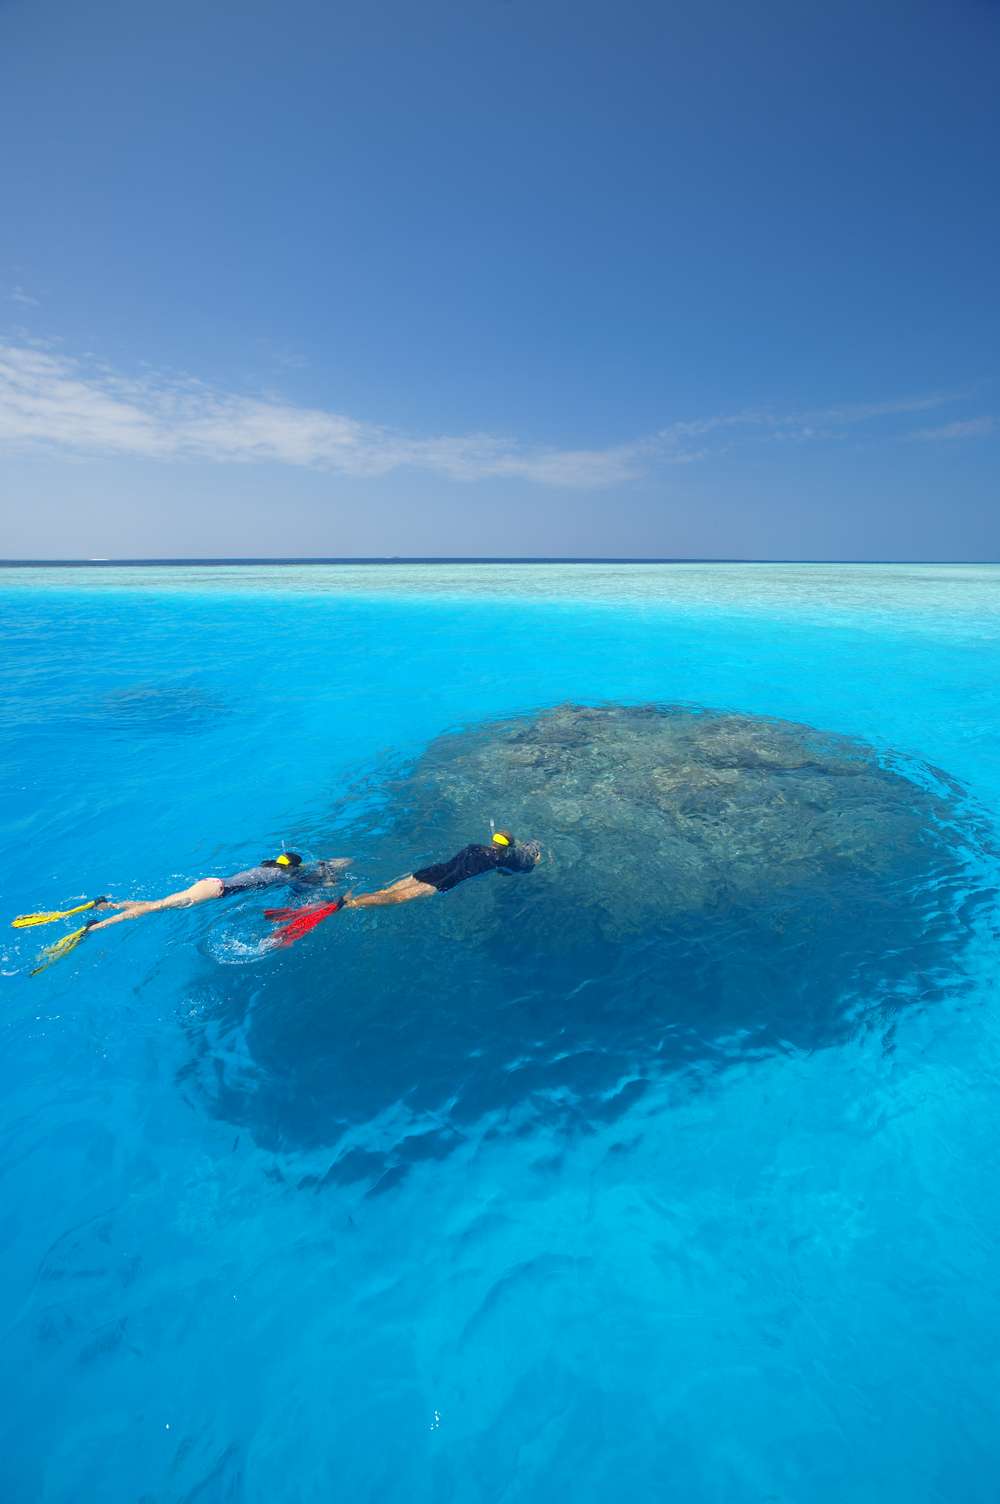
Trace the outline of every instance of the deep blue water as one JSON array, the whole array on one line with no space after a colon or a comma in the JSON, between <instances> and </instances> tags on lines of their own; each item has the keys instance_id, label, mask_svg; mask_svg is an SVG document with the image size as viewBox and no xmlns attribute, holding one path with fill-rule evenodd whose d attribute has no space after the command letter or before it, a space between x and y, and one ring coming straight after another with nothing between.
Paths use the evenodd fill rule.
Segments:
<instances>
[{"instance_id":1,"label":"deep blue water","mask_svg":"<svg viewBox=\"0 0 1000 1504\"><path fill-rule=\"evenodd\" d=\"M540 891L488 879L407 911L339 915L292 952L264 951L259 895L103 931L38 978L26 974L49 930L2 931L3 1051L0 1063L0 1274L4 1293L2 1497L19 1501L375 1501L475 1504L652 1497L733 1504L996 1500L1000 1453L995 1416L1000 1366L997 935L992 846L1000 820L1000 569L689 567L386 570L14 571L0 579L2 914L11 916L97 890L144 897L253 863L286 844L316 855L352 854L363 887L398 876L418 853L397 851L371 802L443 730L568 701L682 702L785 718L864 739L895 765L954 779L977 843L957 903L963 921L929 988L907 997L907 957L895 958L900 1005L829 1039L819 1029L766 1052L727 1034L724 1065L681 1070L650 1047L649 1018L668 1025L676 979L654 936L601 957L555 948L548 967L518 952L518 916ZM509 905L510 945L456 948L448 919L460 905ZM720 926L705 966L736 988L755 960ZM776 1005L795 997L788 975L772 976Z\"/></svg>"}]
</instances>

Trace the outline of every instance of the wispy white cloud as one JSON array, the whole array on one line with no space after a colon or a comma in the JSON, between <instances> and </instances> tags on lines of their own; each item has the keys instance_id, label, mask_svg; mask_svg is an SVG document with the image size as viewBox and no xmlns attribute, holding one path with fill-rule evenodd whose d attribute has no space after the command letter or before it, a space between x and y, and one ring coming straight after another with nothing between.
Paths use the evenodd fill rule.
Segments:
<instances>
[{"instance_id":1,"label":"wispy white cloud","mask_svg":"<svg viewBox=\"0 0 1000 1504\"><path fill-rule=\"evenodd\" d=\"M15 285L9 295L11 301L22 305L35 307L39 306L39 300L35 297L31 295L20 285Z\"/></svg>"},{"instance_id":2,"label":"wispy white cloud","mask_svg":"<svg viewBox=\"0 0 1000 1504\"><path fill-rule=\"evenodd\" d=\"M997 420L991 416L983 416L971 419L955 421L942 426L916 430L908 436L918 441L960 440L984 437L993 433L997 428Z\"/></svg>"},{"instance_id":3,"label":"wispy white cloud","mask_svg":"<svg viewBox=\"0 0 1000 1504\"><path fill-rule=\"evenodd\" d=\"M151 374L127 378L96 364L84 364L36 347L0 345L0 444L56 447L81 453L121 454L159 459L186 458L230 462L268 462L321 469L361 477L379 476L406 466L466 481L508 476L560 487L603 487L626 481L638 472L638 446L587 450L530 448L511 440L483 433L414 437L326 410L292 405L279 399L243 396L218 390L196 380Z\"/></svg>"},{"instance_id":4,"label":"wispy white cloud","mask_svg":"<svg viewBox=\"0 0 1000 1504\"><path fill-rule=\"evenodd\" d=\"M737 439L770 438L804 442L834 436L869 420L932 409L953 398L937 395L793 414L754 410L676 422L626 444L593 448L544 448L488 433L414 436L319 408L296 405L277 397L244 395L223 391L194 379L145 370L141 376L125 377L92 358L77 361L37 344L0 344L0 445L56 448L80 454L127 455L161 460L196 459L235 463L271 463L312 468L358 477L380 476L402 468L420 469L462 482L504 477L569 488L609 488L633 480L656 466L693 463L724 450Z\"/></svg>"},{"instance_id":5,"label":"wispy white cloud","mask_svg":"<svg viewBox=\"0 0 1000 1504\"><path fill-rule=\"evenodd\" d=\"M917 412L931 410L960 399L964 394L960 390L865 404L847 404L816 410L803 415L803 420L822 425L848 425L880 418L906 415Z\"/></svg>"}]
</instances>

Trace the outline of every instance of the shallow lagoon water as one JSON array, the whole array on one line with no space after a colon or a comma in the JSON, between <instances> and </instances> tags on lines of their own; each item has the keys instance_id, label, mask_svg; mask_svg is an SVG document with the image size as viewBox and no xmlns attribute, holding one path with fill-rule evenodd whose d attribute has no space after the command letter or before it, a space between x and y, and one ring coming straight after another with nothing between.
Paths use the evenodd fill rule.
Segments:
<instances>
[{"instance_id":1,"label":"shallow lagoon water","mask_svg":"<svg viewBox=\"0 0 1000 1504\"><path fill-rule=\"evenodd\" d=\"M991 1500L995 1497L998 1195L995 843L1000 807L1000 568L759 565L95 569L0 572L4 715L0 727L4 913L44 906L99 888L148 896L204 873L234 870L285 844L332 856L349 836L364 887L439 855L426 820L403 853L391 793L441 734L567 702L686 704L792 721L861 740L915 780L935 768L962 791L957 817L975 829L954 941L922 991L894 957L895 1000L832 1038L808 1030L769 1050L731 1030L724 1050L679 1066L650 1047L649 1017L669 1013L677 976L659 943L547 954L517 941L542 888L490 878L408 911L338 916L287 955L262 955L259 898L103 932L40 978L25 976L41 931L3 940L2 1260L5 1297L4 1496L21 1500L423 1500L455 1504L654 1495L694 1501ZM740 1000L748 944L723 928L706 958L705 1008L716 984ZM784 971L770 979L785 1008L795 995Z\"/></svg>"}]
</instances>

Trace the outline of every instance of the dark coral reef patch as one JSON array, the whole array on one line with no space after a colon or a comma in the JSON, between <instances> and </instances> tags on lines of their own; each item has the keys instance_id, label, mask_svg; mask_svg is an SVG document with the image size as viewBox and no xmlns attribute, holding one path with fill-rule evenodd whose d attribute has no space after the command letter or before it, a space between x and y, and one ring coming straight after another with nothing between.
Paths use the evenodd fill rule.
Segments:
<instances>
[{"instance_id":1,"label":"dark coral reef patch","mask_svg":"<svg viewBox=\"0 0 1000 1504\"><path fill-rule=\"evenodd\" d=\"M976 912L970 869L977 838L961 789L938 771L895 761L854 740L782 720L673 705L565 705L441 736L410 768L379 780L316 846L357 856L366 888L488 835L490 819L543 843L544 862L528 877L478 879L445 896L395 909L340 914L273 965L215 972L194 1068L218 1110L273 1146L343 1145L344 1167L312 1177L316 1185L344 1182L358 1165L397 1177L413 1162L449 1152L469 1132L523 1131L525 1124L555 1123L589 1131L636 1105L651 1079L668 1071L695 1078L765 1054L832 1046L862 1028L889 1028L902 1006L954 994L962 985L960 954Z\"/></svg>"},{"instance_id":2,"label":"dark coral reef patch","mask_svg":"<svg viewBox=\"0 0 1000 1504\"><path fill-rule=\"evenodd\" d=\"M450 843L483 837L489 816L545 843L550 867L537 875L566 922L616 940L667 924L737 909L772 917L808 893L835 901L882 900L895 882L926 878L949 849L951 788L939 778L918 784L881 762L872 749L856 741L781 720L660 705L566 707L440 738L431 745L397 793L395 825L401 839Z\"/></svg>"}]
</instances>

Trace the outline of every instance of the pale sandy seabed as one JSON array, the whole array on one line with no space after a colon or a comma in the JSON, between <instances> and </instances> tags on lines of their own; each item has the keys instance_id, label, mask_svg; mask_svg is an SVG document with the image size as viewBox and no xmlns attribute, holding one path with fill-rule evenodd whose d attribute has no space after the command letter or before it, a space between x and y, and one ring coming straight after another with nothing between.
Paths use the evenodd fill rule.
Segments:
<instances>
[{"instance_id":1,"label":"pale sandy seabed","mask_svg":"<svg viewBox=\"0 0 1000 1504\"><path fill-rule=\"evenodd\" d=\"M732 563L422 564L363 564L133 565L117 567L31 567L0 570L0 590L59 587L78 590L148 590L162 592L341 594L352 596L533 601L764 613L802 612L803 619L867 627L893 624L963 630L974 622L975 637L1000 635L1000 564L754 564Z\"/></svg>"}]
</instances>

